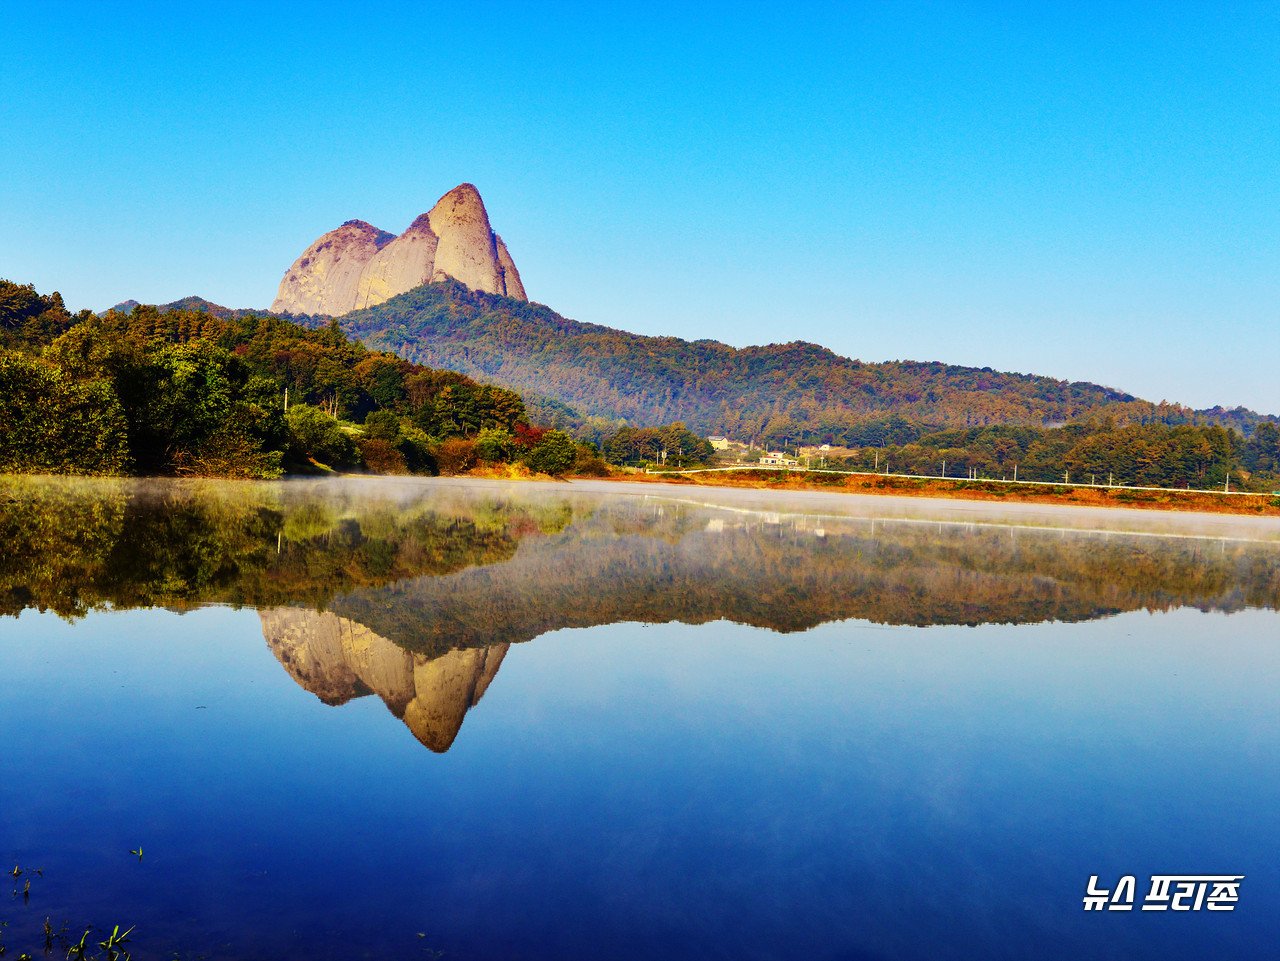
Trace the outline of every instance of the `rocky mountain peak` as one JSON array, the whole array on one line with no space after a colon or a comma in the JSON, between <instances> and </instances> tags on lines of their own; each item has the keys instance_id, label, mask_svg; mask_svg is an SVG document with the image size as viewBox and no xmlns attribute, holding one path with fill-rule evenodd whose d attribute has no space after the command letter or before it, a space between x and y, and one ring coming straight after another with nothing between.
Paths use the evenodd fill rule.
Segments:
<instances>
[{"instance_id":1,"label":"rocky mountain peak","mask_svg":"<svg viewBox=\"0 0 1280 961\"><path fill-rule=\"evenodd\" d=\"M482 199L475 185L464 183L445 193L429 211L417 217L406 231L397 237L360 220L350 220L313 242L284 275L271 310L275 312L340 315L379 303L419 285L451 277L476 290L528 300L518 273L506 246L493 231Z\"/></svg>"},{"instance_id":2,"label":"rocky mountain peak","mask_svg":"<svg viewBox=\"0 0 1280 961\"><path fill-rule=\"evenodd\" d=\"M439 236L445 229L476 224L482 224L485 228L489 227L487 212L477 189L474 185L465 183L454 188L441 197L427 215L433 229Z\"/></svg>"}]
</instances>

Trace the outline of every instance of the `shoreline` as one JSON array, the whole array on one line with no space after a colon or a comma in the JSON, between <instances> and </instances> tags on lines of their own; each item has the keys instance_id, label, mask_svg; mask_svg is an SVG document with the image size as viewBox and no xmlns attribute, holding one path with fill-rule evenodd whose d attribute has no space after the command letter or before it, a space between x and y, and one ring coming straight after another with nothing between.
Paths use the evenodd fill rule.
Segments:
<instances>
[{"instance_id":1,"label":"shoreline","mask_svg":"<svg viewBox=\"0 0 1280 961\"><path fill-rule=\"evenodd\" d=\"M813 519L865 520L873 524L894 523L1046 530L1065 534L1071 532L1103 535L1172 537L1219 541L1243 541L1280 545L1280 517L1208 512L1138 509L1115 505L1104 508L1068 503L982 501L952 497L906 496L884 493L869 494L792 487L788 489L629 483L624 479L583 478L570 481L571 489L585 493L615 493L659 498L670 502L763 515L767 524L772 517L803 516ZM542 485L551 490L558 485L543 481Z\"/></svg>"},{"instance_id":2,"label":"shoreline","mask_svg":"<svg viewBox=\"0 0 1280 961\"><path fill-rule=\"evenodd\" d=\"M1118 503L1099 505L1058 498L1016 499L935 496L925 489L905 492L881 488L859 490L822 485L780 484L740 485L673 483L657 475L553 477L496 471L482 475L461 474L442 476L367 474L296 475L272 480L241 480L228 485L225 480L201 478L97 478L68 475L10 475L6 478L87 493L104 486L131 491L144 497L167 496L170 491L211 492L235 498L237 489L264 488L286 497L307 495L310 489L341 488L408 504L432 489L466 494L487 490L504 497L522 499L546 494L635 497L660 503L754 515L761 524L772 525L787 517L869 522L873 528L881 522L1041 530L1054 532L1194 538L1209 541L1246 541L1280 546L1280 516L1245 512L1139 507ZM10 500L25 484L10 485L0 478L0 493Z\"/></svg>"},{"instance_id":3,"label":"shoreline","mask_svg":"<svg viewBox=\"0 0 1280 961\"><path fill-rule=\"evenodd\" d=\"M737 489L764 491L809 491L848 495L887 496L978 502L988 504L1027 504L1112 510L1123 509L1169 513L1210 514L1280 518L1280 496L1247 492L1213 492L1038 483L912 477L896 475L790 472L743 472L707 474L641 473L618 475L608 478L589 478L609 483L627 482L682 487Z\"/></svg>"},{"instance_id":4,"label":"shoreline","mask_svg":"<svg viewBox=\"0 0 1280 961\"><path fill-rule=\"evenodd\" d=\"M0 474L0 488L9 480L57 479L66 482L101 480L130 482L173 481L195 484L208 483L266 484L334 480L369 480L442 482L457 481L587 486L598 483L601 490L627 485L643 488L753 492L757 494L823 494L837 499L850 498L929 502L990 507L1063 508L1077 511L1124 512L1153 515L1215 516L1280 521L1280 495L1250 492L1220 492L1040 483L935 478L875 474L788 472L643 473L638 471L601 476L590 474L547 475L535 473L515 464L444 475L359 472L294 473L271 479L242 478L196 475L101 476L76 474Z\"/></svg>"}]
</instances>

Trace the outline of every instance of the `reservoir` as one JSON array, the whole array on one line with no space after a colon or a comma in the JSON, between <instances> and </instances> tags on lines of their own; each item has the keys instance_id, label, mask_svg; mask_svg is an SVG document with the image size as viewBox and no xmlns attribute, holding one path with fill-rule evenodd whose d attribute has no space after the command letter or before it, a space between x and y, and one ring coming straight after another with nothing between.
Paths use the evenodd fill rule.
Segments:
<instances>
[{"instance_id":1,"label":"reservoir","mask_svg":"<svg viewBox=\"0 0 1280 961\"><path fill-rule=\"evenodd\" d=\"M90 929L95 946L118 926L134 959L750 959L1261 958L1280 944L1280 614L1280 524L1267 519L646 485L373 478L246 483L5 478L0 488L0 678L1 943L10 954L60 957ZM1154 911L1153 876L1241 878L1209 907L1215 887ZM1110 897L1125 876L1135 878L1130 911ZM1090 880L1108 892L1097 910L1084 910Z\"/></svg>"}]
</instances>

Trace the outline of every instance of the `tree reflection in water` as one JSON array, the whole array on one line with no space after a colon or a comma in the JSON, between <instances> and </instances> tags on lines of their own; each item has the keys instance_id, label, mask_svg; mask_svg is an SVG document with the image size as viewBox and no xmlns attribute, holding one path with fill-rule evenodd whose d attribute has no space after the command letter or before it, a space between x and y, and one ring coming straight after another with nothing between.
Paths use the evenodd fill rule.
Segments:
<instances>
[{"instance_id":1,"label":"tree reflection in water","mask_svg":"<svg viewBox=\"0 0 1280 961\"><path fill-rule=\"evenodd\" d=\"M1011 524L920 523L909 518L820 516L692 503L673 494L586 492L562 485L505 485L359 480L240 483L7 478L0 496L0 531L9 550L0 561L0 610L11 615L32 607L75 619L92 610L225 604L259 609L265 640L296 682L332 705L375 692L423 744L438 752L450 748L466 714L490 685L509 646L555 629L630 621L703 623L723 619L788 633L847 618L914 626L1087 620L1136 609L1165 610L1185 606L1223 611L1280 607L1280 543L1039 529Z\"/></svg>"}]
</instances>

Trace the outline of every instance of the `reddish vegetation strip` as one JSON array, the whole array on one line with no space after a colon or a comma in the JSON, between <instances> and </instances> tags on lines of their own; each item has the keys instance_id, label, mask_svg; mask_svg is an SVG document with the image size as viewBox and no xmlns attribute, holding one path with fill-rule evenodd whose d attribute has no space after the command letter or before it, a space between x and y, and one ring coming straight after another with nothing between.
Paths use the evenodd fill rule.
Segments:
<instances>
[{"instance_id":1,"label":"reddish vegetation strip","mask_svg":"<svg viewBox=\"0 0 1280 961\"><path fill-rule=\"evenodd\" d=\"M1021 502L1237 514L1251 516L1280 516L1280 496L1252 496L1194 491L1161 491L1100 487L1076 487L1048 484L1007 484L998 482L897 477L892 476L823 474L801 472L744 471L735 472L687 474L616 474L614 480L695 486L728 487L768 490L807 490L870 494L951 498L980 501Z\"/></svg>"}]
</instances>

